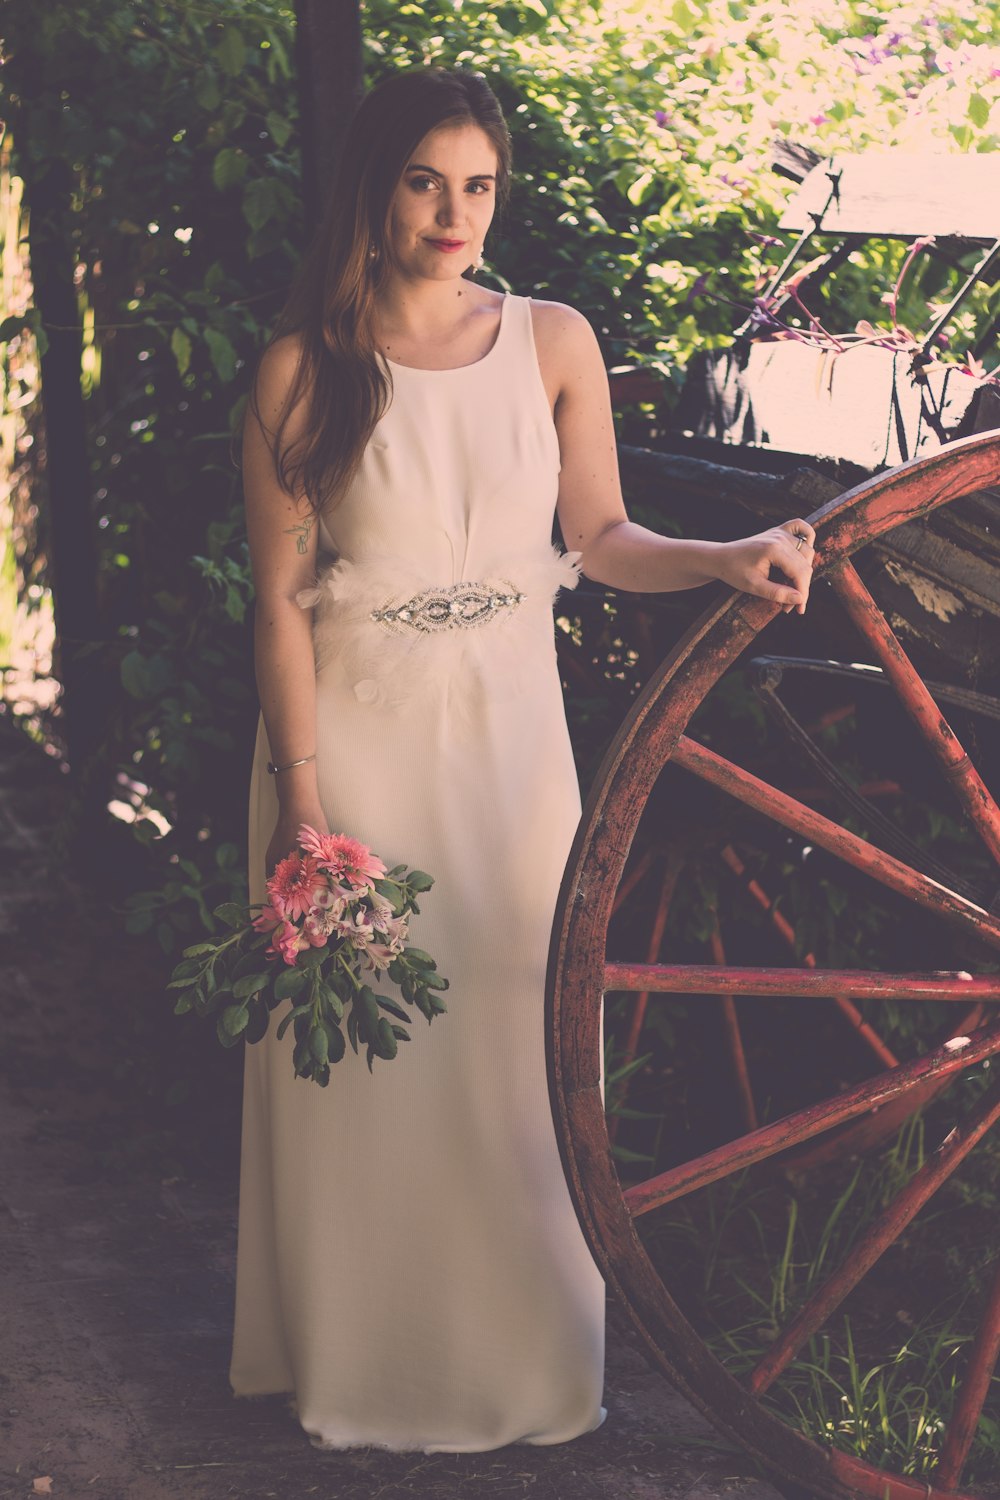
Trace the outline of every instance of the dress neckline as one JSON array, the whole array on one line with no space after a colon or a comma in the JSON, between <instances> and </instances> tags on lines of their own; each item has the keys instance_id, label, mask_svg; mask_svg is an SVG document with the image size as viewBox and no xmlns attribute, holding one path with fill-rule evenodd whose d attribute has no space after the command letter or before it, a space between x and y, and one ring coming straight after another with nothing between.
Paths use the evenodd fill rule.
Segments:
<instances>
[{"instance_id":1,"label":"dress neckline","mask_svg":"<svg viewBox=\"0 0 1000 1500\"><path fill-rule=\"evenodd\" d=\"M511 297L511 293L504 293L501 305L498 329L493 344L487 352L477 360L461 366L430 369L399 364L384 355L382 357L393 370L404 370L412 374L430 375L432 376L458 374L478 367L484 364L494 355L502 340L507 319L506 313Z\"/></svg>"}]
</instances>

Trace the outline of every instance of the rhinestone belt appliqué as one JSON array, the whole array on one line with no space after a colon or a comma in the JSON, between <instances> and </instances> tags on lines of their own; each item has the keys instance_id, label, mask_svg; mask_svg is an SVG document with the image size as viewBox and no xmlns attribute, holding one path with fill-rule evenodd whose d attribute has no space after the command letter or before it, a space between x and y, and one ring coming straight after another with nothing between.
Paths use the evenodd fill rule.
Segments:
<instances>
[{"instance_id":1,"label":"rhinestone belt appliqu\u00e9","mask_svg":"<svg viewBox=\"0 0 1000 1500\"><path fill-rule=\"evenodd\" d=\"M371 619L391 631L400 626L424 632L434 632L462 627L473 627L512 612L526 597L508 580L500 580L500 586L484 582L465 581L441 588L427 588L401 603L387 602L382 606L371 611Z\"/></svg>"}]
</instances>

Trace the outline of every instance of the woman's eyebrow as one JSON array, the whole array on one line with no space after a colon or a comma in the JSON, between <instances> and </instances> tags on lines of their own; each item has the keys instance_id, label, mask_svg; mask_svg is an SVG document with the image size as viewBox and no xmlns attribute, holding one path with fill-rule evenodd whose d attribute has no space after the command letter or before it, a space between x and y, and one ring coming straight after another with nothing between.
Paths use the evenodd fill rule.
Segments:
<instances>
[{"instance_id":1,"label":"woman's eyebrow","mask_svg":"<svg viewBox=\"0 0 1000 1500\"><path fill-rule=\"evenodd\" d=\"M439 170L427 165L418 163L409 163L407 170L416 170L425 171L437 176L445 176ZM495 174L482 173L480 174L471 174L467 180L495 180Z\"/></svg>"}]
</instances>

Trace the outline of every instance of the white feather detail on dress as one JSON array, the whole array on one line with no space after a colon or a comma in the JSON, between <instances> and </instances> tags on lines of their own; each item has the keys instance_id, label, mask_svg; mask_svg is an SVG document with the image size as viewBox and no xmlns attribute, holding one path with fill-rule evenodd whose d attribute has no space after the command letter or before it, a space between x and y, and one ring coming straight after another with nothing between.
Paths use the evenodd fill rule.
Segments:
<instances>
[{"instance_id":1,"label":"white feather detail on dress","mask_svg":"<svg viewBox=\"0 0 1000 1500\"><path fill-rule=\"evenodd\" d=\"M359 701L396 710L444 684L474 683L480 658L490 660L492 683L503 681L515 697L539 671L538 649L524 649L539 630L552 632L552 606L560 588L573 589L579 584L581 551L563 552L552 545L542 552L499 555L489 573L476 579L457 581L487 585L504 592L512 586L524 596L521 602L477 623L427 631L402 623L382 623L372 618L373 611L404 604L426 589L452 588L450 581L430 577L406 558L383 556L354 560L343 556L318 572L314 586L299 590L295 599L302 608L314 608L313 637L317 673L335 660L340 663ZM450 700L461 704L464 694L450 692Z\"/></svg>"}]
</instances>

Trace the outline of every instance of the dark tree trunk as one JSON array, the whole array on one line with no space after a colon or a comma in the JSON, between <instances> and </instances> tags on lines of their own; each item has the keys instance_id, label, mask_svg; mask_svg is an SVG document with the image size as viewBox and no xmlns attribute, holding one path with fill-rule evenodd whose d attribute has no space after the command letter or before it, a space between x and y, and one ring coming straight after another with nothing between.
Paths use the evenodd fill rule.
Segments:
<instances>
[{"instance_id":1,"label":"dark tree trunk","mask_svg":"<svg viewBox=\"0 0 1000 1500\"><path fill-rule=\"evenodd\" d=\"M75 796L72 842L85 863L97 858L100 833L107 823L108 777L102 754L107 707L108 647L100 621L96 545L91 511L85 416L81 387L82 335L74 279L74 253L70 234L72 173L68 162L53 160L31 172L32 158L21 139L21 158L30 228L30 260L34 299L48 342L40 357L48 510L48 555L57 639L57 674L61 682L65 740ZM19 120L19 135L30 129L30 110L24 109Z\"/></svg>"},{"instance_id":2,"label":"dark tree trunk","mask_svg":"<svg viewBox=\"0 0 1000 1500\"><path fill-rule=\"evenodd\" d=\"M296 0L296 61L298 84L305 234L308 241L320 217L336 175L346 130L363 93L363 65L359 0Z\"/></svg>"}]
</instances>

